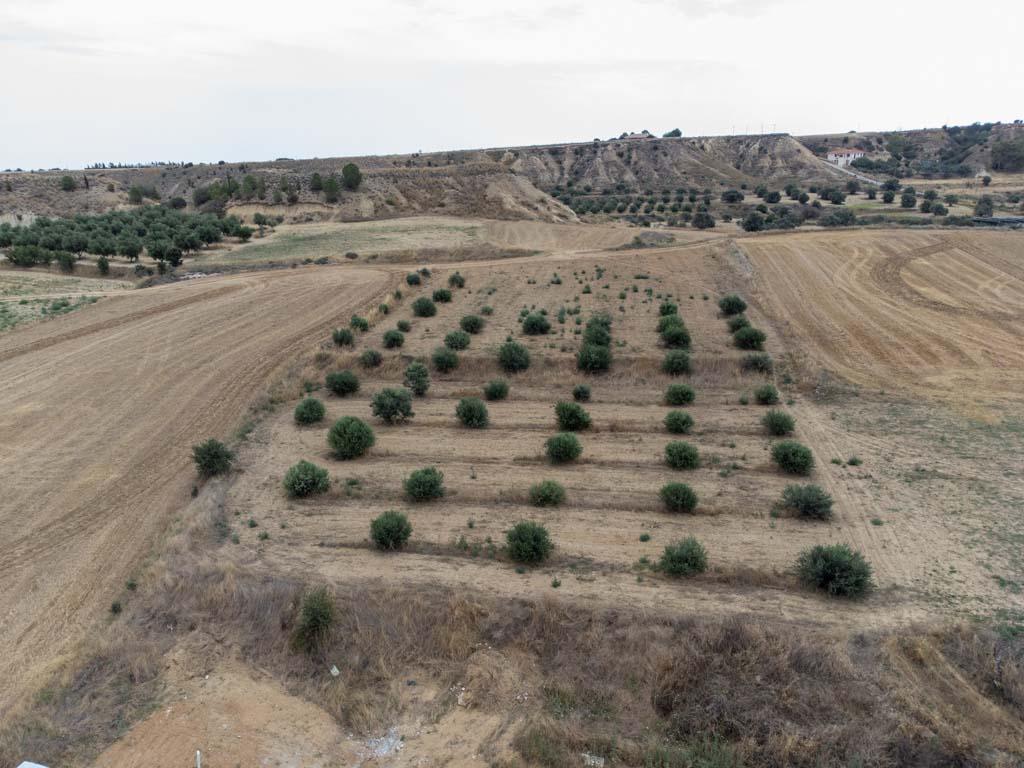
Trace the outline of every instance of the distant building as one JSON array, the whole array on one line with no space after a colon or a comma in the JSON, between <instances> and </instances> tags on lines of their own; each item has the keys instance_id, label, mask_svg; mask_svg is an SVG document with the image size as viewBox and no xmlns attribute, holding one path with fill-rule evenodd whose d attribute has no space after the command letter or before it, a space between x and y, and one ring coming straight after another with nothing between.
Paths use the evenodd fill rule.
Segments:
<instances>
[{"instance_id":1,"label":"distant building","mask_svg":"<svg viewBox=\"0 0 1024 768\"><path fill-rule=\"evenodd\" d=\"M653 134L646 130L639 133L624 133L620 136L620 140L638 140L655 138Z\"/></svg>"},{"instance_id":2,"label":"distant building","mask_svg":"<svg viewBox=\"0 0 1024 768\"><path fill-rule=\"evenodd\" d=\"M827 161L841 167L849 166L855 160L865 156L865 151L860 149L845 149L828 150Z\"/></svg>"}]
</instances>

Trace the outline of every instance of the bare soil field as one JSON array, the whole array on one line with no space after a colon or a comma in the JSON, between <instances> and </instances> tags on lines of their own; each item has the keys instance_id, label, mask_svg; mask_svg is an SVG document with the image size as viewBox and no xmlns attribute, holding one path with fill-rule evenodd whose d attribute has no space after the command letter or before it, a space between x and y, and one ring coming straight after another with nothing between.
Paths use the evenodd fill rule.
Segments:
<instances>
[{"instance_id":1,"label":"bare soil field","mask_svg":"<svg viewBox=\"0 0 1024 768\"><path fill-rule=\"evenodd\" d=\"M252 402L307 346L387 288L386 275L358 270L305 270L205 279L113 296L58 321L38 324L0 336L0 432L5 436L0 454L5 482L0 508L0 613L0 645L6 650L0 666L0 710L104 614L104 607L144 557L190 489L190 446L209 435L226 436L237 427Z\"/></svg>"}]
</instances>

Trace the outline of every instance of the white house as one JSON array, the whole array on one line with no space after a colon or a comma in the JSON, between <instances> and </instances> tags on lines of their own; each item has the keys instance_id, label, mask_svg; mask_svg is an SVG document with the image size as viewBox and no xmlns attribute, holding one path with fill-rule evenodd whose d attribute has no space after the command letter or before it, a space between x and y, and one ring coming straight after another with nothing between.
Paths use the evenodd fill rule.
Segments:
<instances>
[{"instance_id":1,"label":"white house","mask_svg":"<svg viewBox=\"0 0 1024 768\"><path fill-rule=\"evenodd\" d=\"M858 149L843 149L828 150L827 161L841 167L849 166L854 160L865 156L865 151Z\"/></svg>"}]
</instances>

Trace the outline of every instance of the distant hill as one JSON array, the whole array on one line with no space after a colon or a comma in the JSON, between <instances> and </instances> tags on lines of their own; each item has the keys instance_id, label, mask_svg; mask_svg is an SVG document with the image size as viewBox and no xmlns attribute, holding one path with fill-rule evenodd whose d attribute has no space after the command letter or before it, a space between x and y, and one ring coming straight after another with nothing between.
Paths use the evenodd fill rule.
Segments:
<instances>
[{"instance_id":1,"label":"distant hill","mask_svg":"<svg viewBox=\"0 0 1024 768\"><path fill-rule=\"evenodd\" d=\"M1002 149L1019 147L1024 159L1024 125L999 123L912 131L830 134L795 138L787 134L704 137L656 137L640 134L589 142L398 155L237 163L193 164L74 171L0 172L0 219L24 214L62 216L103 211L130 205L133 186L149 203L174 201L179 207L251 214L261 212L294 221L330 219L352 221L425 214L442 214L550 221L574 221L582 203L615 196L617 200L679 192L717 197L723 189L845 184L849 178L823 160L830 148L859 147L867 152L858 169L880 177L888 175L967 176L995 167ZM363 172L363 183L354 191L345 190L330 204L313 179L340 175L345 163L355 162ZM210 201L203 190L230 188Z\"/></svg>"},{"instance_id":2,"label":"distant hill","mask_svg":"<svg viewBox=\"0 0 1024 768\"><path fill-rule=\"evenodd\" d=\"M363 220L427 213L554 221L575 221L575 214L551 194L570 200L570 189L586 196L591 190L641 193L681 188L705 190L744 185L829 182L840 176L789 135L622 139L585 143L350 158L341 158L61 171L0 173L0 215L25 214L65 216L128 206L132 186L144 191L150 201L180 199L178 204L195 209L196 191L230 179L240 185L247 175L258 181L264 197L240 190L218 204L224 209L260 210L294 220L311 219ZM323 193L314 189L313 173L325 178L340 171L347 162L356 162L364 173L364 181L356 192L343 192L336 203L326 203ZM62 177L70 176L74 190L62 190Z\"/></svg>"},{"instance_id":3,"label":"distant hill","mask_svg":"<svg viewBox=\"0 0 1024 768\"><path fill-rule=\"evenodd\" d=\"M944 126L940 128L881 132L854 132L797 137L802 144L819 157L824 157L829 150L840 148L859 148L869 153L863 161L855 161L861 171L878 175L911 176L929 178L970 177L993 170L1024 171L1024 123L1017 121L1013 123L978 123L968 126ZM1006 164L1005 159L1011 156L1020 160Z\"/></svg>"}]
</instances>

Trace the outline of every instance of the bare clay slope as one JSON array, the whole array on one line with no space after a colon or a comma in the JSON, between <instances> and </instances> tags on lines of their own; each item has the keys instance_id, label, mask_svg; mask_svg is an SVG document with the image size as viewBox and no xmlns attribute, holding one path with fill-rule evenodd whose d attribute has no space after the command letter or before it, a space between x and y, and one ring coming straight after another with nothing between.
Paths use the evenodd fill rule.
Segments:
<instances>
[{"instance_id":1,"label":"bare clay slope","mask_svg":"<svg viewBox=\"0 0 1024 768\"><path fill-rule=\"evenodd\" d=\"M388 278L382 273L365 270L306 269L190 282L111 298L71 316L5 335L0 344L0 432L4 437L0 454L4 491L0 504L0 637L0 714L19 690L63 652L84 628L104 615L108 603L187 494L192 481L188 448L208 436L226 437L270 379L283 375L286 364L332 327L386 290Z\"/></svg>"},{"instance_id":2,"label":"bare clay slope","mask_svg":"<svg viewBox=\"0 0 1024 768\"><path fill-rule=\"evenodd\" d=\"M587 185L600 190L621 184L628 190L658 190L682 187L715 188L723 186L755 185L761 183L779 185L791 181L805 182L838 179L841 174L820 161L805 147L788 135L775 134L766 136L704 137L669 139L623 140L564 146L536 147L510 150L506 159L513 169L529 178L536 186L545 189L572 184L579 189Z\"/></svg>"}]
</instances>

